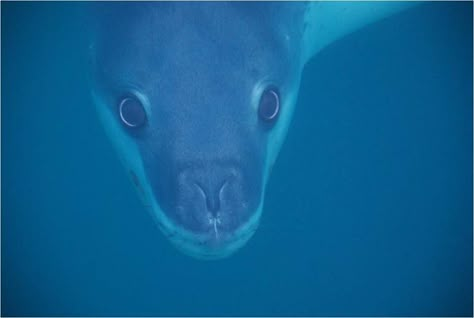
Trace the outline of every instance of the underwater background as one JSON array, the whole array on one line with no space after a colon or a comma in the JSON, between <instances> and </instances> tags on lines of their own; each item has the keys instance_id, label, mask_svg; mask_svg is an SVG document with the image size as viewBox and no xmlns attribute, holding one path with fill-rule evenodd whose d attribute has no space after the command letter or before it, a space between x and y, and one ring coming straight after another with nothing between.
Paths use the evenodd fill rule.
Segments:
<instances>
[{"instance_id":1,"label":"underwater background","mask_svg":"<svg viewBox=\"0 0 474 318\"><path fill-rule=\"evenodd\" d=\"M472 2L430 2L366 27L323 50L305 68L294 119L268 185L261 226L249 243L234 255L221 261L199 261L180 253L165 239L139 200L98 119L88 90L87 29L81 3L49 2L1 2L1 249L1 316L173 315L212 316L242 315L275 316L287 315L472 316L473 251L472 186Z\"/></svg>"}]
</instances>

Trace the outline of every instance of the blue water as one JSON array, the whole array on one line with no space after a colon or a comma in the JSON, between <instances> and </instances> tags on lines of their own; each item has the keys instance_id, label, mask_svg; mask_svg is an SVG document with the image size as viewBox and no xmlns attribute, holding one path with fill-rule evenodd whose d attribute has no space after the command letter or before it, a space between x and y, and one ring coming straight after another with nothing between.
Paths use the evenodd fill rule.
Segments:
<instances>
[{"instance_id":1,"label":"blue water","mask_svg":"<svg viewBox=\"0 0 474 318\"><path fill-rule=\"evenodd\" d=\"M2 3L1 128L2 156L2 222L1 315L207 315L398 315L458 316L472 315L472 229L472 3L429 3L365 28L323 50L306 68L294 120L269 184L261 227L246 247L225 261L200 262L178 252L167 242L140 203L99 122L88 93L86 36L79 3Z\"/></svg>"}]
</instances>

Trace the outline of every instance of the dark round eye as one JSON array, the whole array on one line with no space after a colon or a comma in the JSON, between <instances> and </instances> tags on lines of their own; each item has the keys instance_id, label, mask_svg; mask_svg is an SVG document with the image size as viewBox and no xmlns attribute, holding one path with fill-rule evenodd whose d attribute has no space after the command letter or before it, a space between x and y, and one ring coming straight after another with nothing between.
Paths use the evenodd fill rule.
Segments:
<instances>
[{"instance_id":1,"label":"dark round eye","mask_svg":"<svg viewBox=\"0 0 474 318\"><path fill-rule=\"evenodd\" d=\"M273 122L277 119L280 109L280 104L278 90L274 87L270 87L265 89L262 95L260 100L258 112L260 119L266 122Z\"/></svg>"},{"instance_id":2,"label":"dark round eye","mask_svg":"<svg viewBox=\"0 0 474 318\"><path fill-rule=\"evenodd\" d=\"M146 121L146 115L145 110L142 104L138 98L134 96L126 96L121 99L119 105L119 112L120 118L122 122L125 126L133 128L143 126Z\"/></svg>"}]
</instances>

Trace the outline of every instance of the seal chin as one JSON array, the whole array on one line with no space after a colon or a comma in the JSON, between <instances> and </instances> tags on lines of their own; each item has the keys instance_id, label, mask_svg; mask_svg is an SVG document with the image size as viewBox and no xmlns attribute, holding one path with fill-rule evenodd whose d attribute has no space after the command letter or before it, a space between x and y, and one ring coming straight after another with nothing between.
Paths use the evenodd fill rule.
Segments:
<instances>
[{"instance_id":1,"label":"seal chin","mask_svg":"<svg viewBox=\"0 0 474 318\"><path fill-rule=\"evenodd\" d=\"M161 220L159 223L161 230L177 249L184 253L197 259L210 260L222 259L231 255L246 244L248 240L252 237L258 227L261 213L261 208L259 208L248 221L242 224L236 230L230 231L223 228L219 228L219 220L216 218L209 218L209 226L205 231L197 232L188 230L176 224L171 219Z\"/></svg>"},{"instance_id":2,"label":"seal chin","mask_svg":"<svg viewBox=\"0 0 474 318\"><path fill-rule=\"evenodd\" d=\"M212 235L212 234L207 237L198 236L192 237L187 237L177 234L169 238L175 247L183 253L198 259L207 260L215 260L225 258L231 255L247 243L246 242L253 236L256 229L256 225L252 228L250 228L245 232L238 234L224 234L218 237Z\"/></svg>"}]
</instances>

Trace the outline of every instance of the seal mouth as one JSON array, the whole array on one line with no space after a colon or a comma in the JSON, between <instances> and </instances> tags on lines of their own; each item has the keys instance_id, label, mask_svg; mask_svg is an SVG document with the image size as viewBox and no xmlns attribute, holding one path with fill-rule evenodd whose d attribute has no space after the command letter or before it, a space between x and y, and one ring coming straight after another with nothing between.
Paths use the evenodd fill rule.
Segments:
<instances>
[{"instance_id":1,"label":"seal mouth","mask_svg":"<svg viewBox=\"0 0 474 318\"><path fill-rule=\"evenodd\" d=\"M244 245L252 237L258 226L253 226L242 233L230 235L226 235L225 239L222 236L218 237L212 234L206 237L188 237L179 233L168 237L174 246L182 252L190 256L200 259L215 260L224 258L231 255Z\"/></svg>"},{"instance_id":2,"label":"seal mouth","mask_svg":"<svg viewBox=\"0 0 474 318\"><path fill-rule=\"evenodd\" d=\"M229 231L219 228L219 216L209 216L209 226L205 231L199 232L190 231L178 225L162 213L160 209L153 209L153 213L161 231L179 251L197 259L212 260L221 259L231 255L246 244L256 231L258 227L261 214L261 205L250 219L235 230Z\"/></svg>"}]
</instances>

